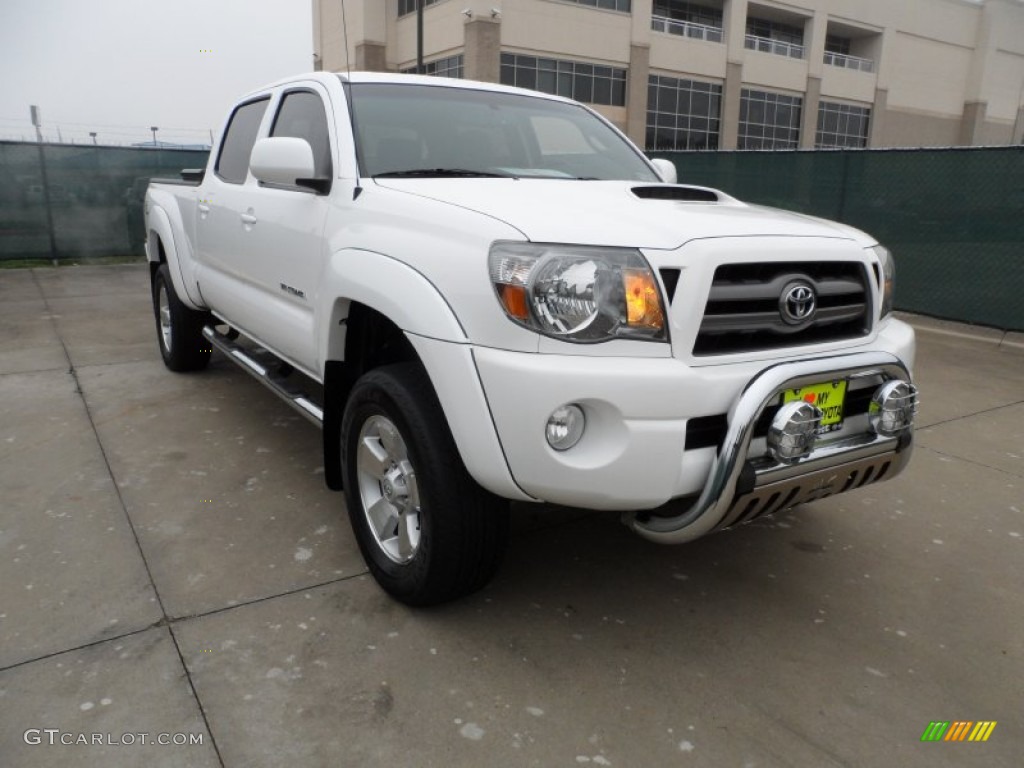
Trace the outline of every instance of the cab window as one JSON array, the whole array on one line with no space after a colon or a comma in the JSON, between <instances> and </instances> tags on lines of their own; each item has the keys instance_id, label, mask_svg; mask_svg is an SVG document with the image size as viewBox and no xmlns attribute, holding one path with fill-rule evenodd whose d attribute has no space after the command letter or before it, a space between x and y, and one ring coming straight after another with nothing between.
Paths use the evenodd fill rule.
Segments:
<instances>
[{"instance_id":1,"label":"cab window","mask_svg":"<svg viewBox=\"0 0 1024 768\"><path fill-rule=\"evenodd\" d=\"M309 91L293 91L285 94L277 113L270 135L274 137L289 137L305 139L311 146L314 159L315 177L328 179L332 178L332 167L328 124L323 102L317 94Z\"/></svg>"},{"instance_id":2,"label":"cab window","mask_svg":"<svg viewBox=\"0 0 1024 768\"><path fill-rule=\"evenodd\" d=\"M241 105L233 113L226 131L225 137L221 145L215 170L216 174L227 183L243 184L247 177L251 153L265 112L269 102L269 97Z\"/></svg>"}]
</instances>

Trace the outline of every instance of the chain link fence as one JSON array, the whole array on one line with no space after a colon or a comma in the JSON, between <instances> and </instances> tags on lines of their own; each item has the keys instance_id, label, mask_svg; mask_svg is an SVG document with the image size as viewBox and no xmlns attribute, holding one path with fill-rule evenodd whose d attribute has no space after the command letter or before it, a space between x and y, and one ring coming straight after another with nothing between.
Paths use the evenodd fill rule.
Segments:
<instances>
[{"instance_id":1,"label":"chain link fence","mask_svg":"<svg viewBox=\"0 0 1024 768\"><path fill-rule=\"evenodd\" d=\"M1024 147L887 150L735 152L676 152L652 154L673 160L681 182L718 188L744 201L782 208L841 221L866 231L894 251L897 265L896 308L933 316L1013 330L1024 330Z\"/></svg>"},{"instance_id":2,"label":"chain link fence","mask_svg":"<svg viewBox=\"0 0 1024 768\"><path fill-rule=\"evenodd\" d=\"M70 259L84 257L142 255L144 238L142 209L144 193L150 177L175 176L182 168L206 166L207 151L0 142L0 260L21 259Z\"/></svg>"}]
</instances>

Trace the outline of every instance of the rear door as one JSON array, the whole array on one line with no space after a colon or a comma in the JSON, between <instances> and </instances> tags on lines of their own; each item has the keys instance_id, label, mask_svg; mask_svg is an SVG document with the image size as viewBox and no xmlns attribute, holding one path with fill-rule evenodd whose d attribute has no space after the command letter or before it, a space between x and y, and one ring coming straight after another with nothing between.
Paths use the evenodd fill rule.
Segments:
<instances>
[{"instance_id":1,"label":"rear door","mask_svg":"<svg viewBox=\"0 0 1024 768\"><path fill-rule=\"evenodd\" d=\"M253 204L253 195L257 187L249 171L249 162L252 149L266 118L271 97L269 93L239 104L233 111L218 147L212 174L207 172L200 186L196 206L196 245L201 266L198 275L199 286L205 301L216 313L243 331L249 332L255 317L264 311L249 270L252 249L258 236L251 225L242 217Z\"/></svg>"}]
</instances>

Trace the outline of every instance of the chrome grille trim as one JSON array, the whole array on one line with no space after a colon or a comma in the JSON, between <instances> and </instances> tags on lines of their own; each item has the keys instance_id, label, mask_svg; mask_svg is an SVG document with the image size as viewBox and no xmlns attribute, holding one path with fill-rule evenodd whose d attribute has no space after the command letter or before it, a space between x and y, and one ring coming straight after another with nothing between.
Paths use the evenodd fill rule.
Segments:
<instances>
[{"instance_id":1,"label":"chrome grille trim","mask_svg":"<svg viewBox=\"0 0 1024 768\"><path fill-rule=\"evenodd\" d=\"M725 264L716 268L700 328L692 352L697 356L749 352L861 337L870 332L872 309L871 283L866 269L860 262L782 262ZM811 286L815 296L815 310L805 323L784 318L780 305L787 287L797 284Z\"/></svg>"}]
</instances>

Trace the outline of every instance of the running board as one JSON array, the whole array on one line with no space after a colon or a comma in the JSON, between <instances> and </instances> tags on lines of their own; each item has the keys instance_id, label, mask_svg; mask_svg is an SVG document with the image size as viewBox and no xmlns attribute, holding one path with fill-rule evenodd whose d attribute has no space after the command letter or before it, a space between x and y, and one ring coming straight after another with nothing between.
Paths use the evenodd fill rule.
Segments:
<instances>
[{"instance_id":1,"label":"running board","mask_svg":"<svg viewBox=\"0 0 1024 768\"><path fill-rule=\"evenodd\" d=\"M225 335L220 333L213 326L204 326L202 333L210 343L257 380L314 424L321 428L323 424L323 409L318 405L304 392L293 386L284 377L276 376L270 368L255 358L253 351L241 346ZM272 354L264 350L265 355Z\"/></svg>"}]
</instances>

